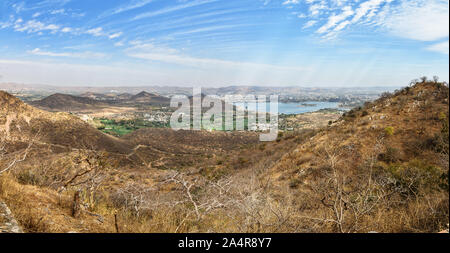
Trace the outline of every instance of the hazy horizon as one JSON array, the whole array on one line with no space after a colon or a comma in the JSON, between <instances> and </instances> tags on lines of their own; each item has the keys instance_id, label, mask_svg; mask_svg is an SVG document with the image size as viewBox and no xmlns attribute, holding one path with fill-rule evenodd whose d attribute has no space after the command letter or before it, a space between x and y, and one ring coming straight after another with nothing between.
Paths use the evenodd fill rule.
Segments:
<instances>
[{"instance_id":1,"label":"hazy horizon","mask_svg":"<svg viewBox=\"0 0 450 253\"><path fill-rule=\"evenodd\" d=\"M207 86L209 87L194 85L169 85L147 84L129 86L125 85L99 85L95 86L91 85L53 85L41 83L30 83L8 82L4 82L0 81L0 89L1 85L12 84L22 85L37 88L41 87L64 88L68 89L73 88L146 88L153 87L176 88L185 88L185 89L198 87L206 89L216 89L234 87L247 87L270 88L306 88L311 89L315 88L322 89L340 89L338 88L349 89L353 88L362 89L387 88L399 88L404 87L408 85L408 83L401 85L384 85L362 86L343 86L321 85L281 85L254 85L238 84L234 84L219 86Z\"/></svg>"}]
</instances>

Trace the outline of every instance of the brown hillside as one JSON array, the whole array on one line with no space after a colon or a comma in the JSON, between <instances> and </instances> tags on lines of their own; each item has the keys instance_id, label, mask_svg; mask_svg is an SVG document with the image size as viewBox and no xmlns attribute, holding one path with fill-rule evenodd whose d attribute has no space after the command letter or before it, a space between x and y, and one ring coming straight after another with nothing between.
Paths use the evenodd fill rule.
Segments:
<instances>
[{"instance_id":1,"label":"brown hillside","mask_svg":"<svg viewBox=\"0 0 450 253\"><path fill-rule=\"evenodd\" d=\"M398 91L394 94L384 94L380 99L344 114L342 118L329 127L301 144L294 150L286 155L264 175L274 181L278 191L284 192L283 187L289 187L296 198L295 204L299 207L305 229L315 227L320 231L350 232L365 231L364 226L376 231L417 232L432 232L444 228L448 222L448 173L449 169L448 150L449 87L440 83L424 82Z\"/></svg>"},{"instance_id":2,"label":"brown hillside","mask_svg":"<svg viewBox=\"0 0 450 253\"><path fill-rule=\"evenodd\" d=\"M61 94L57 93L38 101L34 101L29 104L44 109L52 111L68 111L66 112L75 111L93 109L99 108L106 105L105 103L86 97L79 97L71 95Z\"/></svg>"},{"instance_id":3,"label":"brown hillside","mask_svg":"<svg viewBox=\"0 0 450 253\"><path fill-rule=\"evenodd\" d=\"M275 142L257 143L258 133L237 132L175 131L168 129L142 129L120 139L107 138L66 113L49 113L27 106L5 92L1 94L0 133L11 140L38 133L34 128L53 134L53 138L41 137L47 143L58 143L33 149L31 158L19 163L13 170L0 175L0 198L8 205L25 232L258 232L343 232L347 233L360 232L437 232L448 228L449 202L448 87L441 83L423 82L383 96L378 100L346 113L343 117L324 129L293 132L280 132ZM76 191L81 194L83 207L79 218L73 215L73 201ZM12 152L0 158L0 168L4 168L17 153ZM115 145L125 150L117 153L105 152ZM57 152L46 148L53 145L67 149ZM85 142L89 140L91 148L83 149ZM81 149L68 149L77 145Z\"/></svg>"},{"instance_id":4,"label":"brown hillside","mask_svg":"<svg viewBox=\"0 0 450 253\"><path fill-rule=\"evenodd\" d=\"M0 91L0 131L9 141L16 142L29 142L32 138L37 138L39 142L57 147L74 148L83 148L101 150L120 153L128 153L132 147L124 141L104 134L96 129L93 128L86 123L75 117L66 113L53 113L40 110L24 103L10 94Z\"/></svg>"},{"instance_id":5,"label":"brown hillside","mask_svg":"<svg viewBox=\"0 0 450 253\"><path fill-rule=\"evenodd\" d=\"M430 83L421 83L412 87L408 87L392 95L387 94L372 103L367 103L364 107L354 109L346 114L329 128L321 132L297 148L294 152L300 154L295 157L302 157L306 155L318 155L320 150L332 147L336 149L343 148L349 150L349 155L358 162L366 155L371 153L377 144L383 143L384 150L390 148L397 150L395 160L402 161L407 161L413 158L427 158L431 161L435 161L435 157L429 157L435 153L433 149L440 149L434 138L441 133L445 119L448 121L448 87L440 84ZM417 148L430 148L418 152Z\"/></svg>"},{"instance_id":6,"label":"brown hillside","mask_svg":"<svg viewBox=\"0 0 450 253\"><path fill-rule=\"evenodd\" d=\"M165 97L150 93L143 91L139 93L126 100L127 103L144 103L150 105L157 105L168 106L170 103L170 99Z\"/></svg>"},{"instance_id":7,"label":"brown hillside","mask_svg":"<svg viewBox=\"0 0 450 253\"><path fill-rule=\"evenodd\" d=\"M138 130L122 138L136 145L134 154L139 157L150 167L165 169L169 168L173 169L205 166L209 163L217 164L217 160L223 153L227 152L230 154L234 151L246 146L258 144L259 136L257 133L224 132L190 131L179 130L181 131L174 131L170 129L147 128Z\"/></svg>"}]
</instances>

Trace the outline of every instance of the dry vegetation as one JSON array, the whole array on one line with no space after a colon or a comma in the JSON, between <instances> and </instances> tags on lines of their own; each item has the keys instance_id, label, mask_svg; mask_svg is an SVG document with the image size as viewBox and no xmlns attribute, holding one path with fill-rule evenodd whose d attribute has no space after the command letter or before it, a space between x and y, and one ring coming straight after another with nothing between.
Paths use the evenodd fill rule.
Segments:
<instances>
[{"instance_id":1,"label":"dry vegetation","mask_svg":"<svg viewBox=\"0 0 450 253\"><path fill-rule=\"evenodd\" d=\"M0 176L0 198L7 203L26 232L292 232L436 232L447 228L449 219L448 154L448 87L442 83L424 81L398 91L394 94L385 94L378 100L348 112L333 124L322 129L280 134L275 143L257 143L257 134L244 132L218 133L182 131L174 132L168 129L144 129L119 139L104 135L69 115L43 112L25 105L5 93L0 93L0 128L1 136L0 171L8 167Z\"/></svg>"}]
</instances>

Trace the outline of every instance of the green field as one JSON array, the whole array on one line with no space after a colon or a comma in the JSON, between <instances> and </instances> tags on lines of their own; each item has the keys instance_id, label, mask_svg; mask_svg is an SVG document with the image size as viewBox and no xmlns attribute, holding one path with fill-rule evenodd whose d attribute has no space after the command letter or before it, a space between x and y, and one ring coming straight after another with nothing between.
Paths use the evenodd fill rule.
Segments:
<instances>
[{"instance_id":1,"label":"green field","mask_svg":"<svg viewBox=\"0 0 450 253\"><path fill-rule=\"evenodd\" d=\"M101 119L94 119L101 124L98 129L105 133L110 134L116 136L122 136L133 132L139 129L144 128L164 128L169 127L169 123L157 122L152 122L141 119L127 120L121 120L117 121L112 119L99 118Z\"/></svg>"}]
</instances>

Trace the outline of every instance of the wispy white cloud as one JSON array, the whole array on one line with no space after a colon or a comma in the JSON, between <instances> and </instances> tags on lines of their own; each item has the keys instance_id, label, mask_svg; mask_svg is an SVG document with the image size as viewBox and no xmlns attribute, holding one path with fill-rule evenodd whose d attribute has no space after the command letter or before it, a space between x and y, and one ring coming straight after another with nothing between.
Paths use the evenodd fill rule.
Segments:
<instances>
[{"instance_id":1,"label":"wispy white cloud","mask_svg":"<svg viewBox=\"0 0 450 253\"><path fill-rule=\"evenodd\" d=\"M22 21L22 19L17 19L16 22L14 26L14 30L20 32L35 33L45 31L57 32L60 28L60 26L55 24L45 24L41 22L36 20L32 20L25 22Z\"/></svg>"},{"instance_id":2,"label":"wispy white cloud","mask_svg":"<svg viewBox=\"0 0 450 253\"><path fill-rule=\"evenodd\" d=\"M66 33L72 32L74 30L72 28L68 27L63 27L65 28L61 29L61 32Z\"/></svg>"},{"instance_id":3,"label":"wispy white cloud","mask_svg":"<svg viewBox=\"0 0 450 253\"><path fill-rule=\"evenodd\" d=\"M436 0L411 0L409 1L402 1L402 3L394 9L393 8L387 9L386 13L378 18L376 24L385 28L393 35L405 38L423 41L433 41L444 38L449 37L449 12L448 1Z\"/></svg>"},{"instance_id":4,"label":"wispy white cloud","mask_svg":"<svg viewBox=\"0 0 450 253\"><path fill-rule=\"evenodd\" d=\"M37 3L36 2L36 6L42 6L40 7L51 6L57 5L61 6L65 5L71 2L73 0L43 0Z\"/></svg>"},{"instance_id":5,"label":"wispy white cloud","mask_svg":"<svg viewBox=\"0 0 450 253\"><path fill-rule=\"evenodd\" d=\"M338 24L333 30L333 32L338 32L342 30L351 23L351 22L347 20L345 21L344 21Z\"/></svg>"},{"instance_id":6,"label":"wispy white cloud","mask_svg":"<svg viewBox=\"0 0 450 253\"><path fill-rule=\"evenodd\" d=\"M426 48L427 50L436 52L444 54L449 54L449 42L448 40L444 42L437 43Z\"/></svg>"},{"instance_id":7,"label":"wispy white cloud","mask_svg":"<svg viewBox=\"0 0 450 253\"><path fill-rule=\"evenodd\" d=\"M197 6L205 4L212 3L217 1L219 0L193 0L195 1L191 1L184 4L174 6L161 9L156 11L146 12L138 15L133 18L132 20L137 20L145 18L148 18L156 16L173 12L181 10L188 8Z\"/></svg>"},{"instance_id":8,"label":"wispy white cloud","mask_svg":"<svg viewBox=\"0 0 450 253\"><path fill-rule=\"evenodd\" d=\"M87 14L83 12L79 13L73 12L72 14L71 12L71 17L76 18L81 18L85 16Z\"/></svg>"},{"instance_id":9,"label":"wispy white cloud","mask_svg":"<svg viewBox=\"0 0 450 253\"><path fill-rule=\"evenodd\" d=\"M0 22L0 29L4 29L11 28L17 32L25 32L23 33L42 35L46 32L53 34L58 33L76 35L87 34L91 35L95 37L105 37L111 39L115 39L120 37L124 34L121 31L111 32L104 31L102 27L90 28L78 28L66 26L54 23L46 23L45 21L39 20L40 15L41 17L41 12L37 12L32 15L32 17L38 17L27 21L23 20L21 17L15 18L12 14L7 21ZM62 11L58 11L58 13L62 13Z\"/></svg>"},{"instance_id":10,"label":"wispy white cloud","mask_svg":"<svg viewBox=\"0 0 450 253\"><path fill-rule=\"evenodd\" d=\"M118 33L114 33L108 36L109 39L114 39L119 37L124 33L120 32L116 32Z\"/></svg>"},{"instance_id":11,"label":"wispy white cloud","mask_svg":"<svg viewBox=\"0 0 450 253\"><path fill-rule=\"evenodd\" d=\"M356 23L357 22L367 14L369 13L373 13L371 14L372 16L384 1L385 3L385 0L370 0L360 4L356 11L355 15L352 20L352 23ZM390 2L392 0L387 0L387 2Z\"/></svg>"},{"instance_id":12,"label":"wispy white cloud","mask_svg":"<svg viewBox=\"0 0 450 253\"><path fill-rule=\"evenodd\" d=\"M123 35L123 32L107 33L104 31L102 27L96 27L98 28L93 28L86 31L84 32L87 34L89 34L95 37L97 37L104 36L109 38L110 39L114 39L119 37Z\"/></svg>"},{"instance_id":13,"label":"wispy white cloud","mask_svg":"<svg viewBox=\"0 0 450 253\"><path fill-rule=\"evenodd\" d=\"M137 53L137 54L144 53L148 53L167 54L165 55L172 54L178 54L179 52L180 51L166 46L156 45L150 41L142 41L136 40L138 41L130 41L129 44L131 47L127 48L125 52L128 54L132 54Z\"/></svg>"},{"instance_id":14,"label":"wispy white cloud","mask_svg":"<svg viewBox=\"0 0 450 253\"><path fill-rule=\"evenodd\" d=\"M311 27L317 23L317 21L315 20L309 20L308 23L307 21L303 27L305 29Z\"/></svg>"},{"instance_id":15,"label":"wispy white cloud","mask_svg":"<svg viewBox=\"0 0 450 253\"><path fill-rule=\"evenodd\" d=\"M125 45L125 42L123 41L117 41L119 42L115 42L114 45L116 47L121 47Z\"/></svg>"},{"instance_id":16,"label":"wispy white cloud","mask_svg":"<svg viewBox=\"0 0 450 253\"><path fill-rule=\"evenodd\" d=\"M33 14L32 17L32 18L36 18L40 16L41 15L43 14L41 12L37 12Z\"/></svg>"},{"instance_id":17,"label":"wispy white cloud","mask_svg":"<svg viewBox=\"0 0 450 253\"><path fill-rule=\"evenodd\" d=\"M15 20L13 15L10 15L9 19L5 21L1 22L0 23L0 29L3 29L11 27L14 23Z\"/></svg>"},{"instance_id":18,"label":"wispy white cloud","mask_svg":"<svg viewBox=\"0 0 450 253\"><path fill-rule=\"evenodd\" d=\"M36 48L27 52L30 54L42 56L59 57L81 58L92 59L99 59L104 58L107 56L106 55L102 53L88 52L57 52L43 51L38 48Z\"/></svg>"},{"instance_id":19,"label":"wispy white cloud","mask_svg":"<svg viewBox=\"0 0 450 253\"><path fill-rule=\"evenodd\" d=\"M19 13L25 10L26 8L25 6L25 2L17 2L19 3L14 3L12 6L12 8L16 11L14 12Z\"/></svg>"},{"instance_id":20,"label":"wispy white cloud","mask_svg":"<svg viewBox=\"0 0 450 253\"><path fill-rule=\"evenodd\" d=\"M63 7L62 9L58 9L50 11L50 14L54 15L59 14L65 14L66 12L66 11Z\"/></svg>"},{"instance_id":21,"label":"wispy white cloud","mask_svg":"<svg viewBox=\"0 0 450 253\"><path fill-rule=\"evenodd\" d=\"M323 1L319 3L312 2L313 4L309 6L309 10L310 16L316 16L320 15L323 10L328 10L329 8Z\"/></svg>"},{"instance_id":22,"label":"wispy white cloud","mask_svg":"<svg viewBox=\"0 0 450 253\"><path fill-rule=\"evenodd\" d=\"M125 5L120 6L112 10L110 10L101 15L103 17L117 14L128 11L143 7L154 1L155 0L135 0Z\"/></svg>"},{"instance_id":23,"label":"wispy white cloud","mask_svg":"<svg viewBox=\"0 0 450 253\"><path fill-rule=\"evenodd\" d=\"M320 0L306 0L304 1L309 11L309 15L299 15L299 18L307 18L308 21L304 24L303 28L308 28L320 23L322 25L316 30L316 34L325 39L336 39L341 32L359 26L365 26L383 28L378 31L384 31L394 36L421 41L435 41L444 39L449 37L449 0L373 0L357 1L335 0L328 1ZM442 42L433 47L427 49L439 52L443 52L446 50L441 50ZM293 4L297 1L285 0L283 4Z\"/></svg>"},{"instance_id":24,"label":"wispy white cloud","mask_svg":"<svg viewBox=\"0 0 450 253\"><path fill-rule=\"evenodd\" d=\"M222 71L224 70L249 69L263 71L304 71L308 68L300 67L280 66L276 65L255 63L223 60L219 59L192 57L181 53L178 50L163 46L162 47L151 43L146 43L142 44L138 42L134 42L135 45L125 50L128 56L136 58L179 65L201 69L206 69Z\"/></svg>"},{"instance_id":25,"label":"wispy white cloud","mask_svg":"<svg viewBox=\"0 0 450 253\"><path fill-rule=\"evenodd\" d=\"M86 31L87 34L90 34L97 37L100 36L104 35L103 30L103 28L101 27L96 27L98 28L93 28Z\"/></svg>"},{"instance_id":26,"label":"wispy white cloud","mask_svg":"<svg viewBox=\"0 0 450 253\"><path fill-rule=\"evenodd\" d=\"M283 2L282 5L285 5L298 4L300 3L300 0L287 0Z\"/></svg>"},{"instance_id":27,"label":"wispy white cloud","mask_svg":"<svg viewBox=\"0 0 450 253\"><path fill-rule=\"evenodd\" d=\"M17 2L11 5L11 6L16 13L20 13L24 11L28 11L42 9L47 9L51 7L60 6L58 7L63 6L72 1L70 0L42 0L44 1L35 2L37 1L32 2L32 1L27 2L25 1Z\"/></svg>"},{"instance_id":28,"label":"wispy white cloud","mask_svg":"<svg viewBox=\"0 0 450 253\"><path fill-rule=\"evenodd\" d=\"M320 27L316 32L320 34L323 34L328 32L329 30L330 29L334 27L342 21L346 19L348 17L353 15L355 13L354 12L350 6L345 6L340 14L334 14L329 17L327 23Z\"/></svg>"},{"instance_id":29,"label":"wispy white cloud","mask_svg":"<svg viewBox=\"0 0 450 253\"><path fill-rule=\"evenodd\" d=\"M253 24L238 24L234 25L220 25L210 26L199 28L172 33L168 35L169 37L174 36L184 35L200 33L209 32L220 30L231 29L244 26L250 26Z\"/></svg>"}]
</instances>

